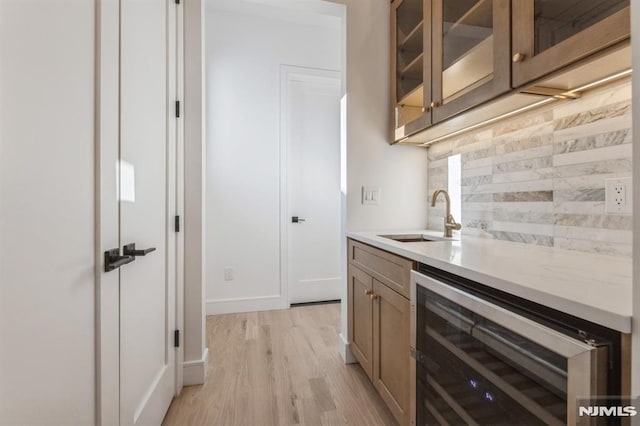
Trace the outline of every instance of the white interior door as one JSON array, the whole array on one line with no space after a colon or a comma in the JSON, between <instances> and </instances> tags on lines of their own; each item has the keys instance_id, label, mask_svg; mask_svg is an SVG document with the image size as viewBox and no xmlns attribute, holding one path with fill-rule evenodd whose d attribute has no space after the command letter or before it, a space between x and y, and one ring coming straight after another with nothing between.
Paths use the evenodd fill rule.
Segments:
<instances>
[{"instance_id":1,"label":"white interior door","mask_svg":"<svg viewBox=\"0 0 640 426\"><path fill-rule=\"evenodd\" d=\"M286 80L286 118L285 123L287 154L287 189L288 207L287 218L289 235L287 261L289 272L289 303L301 303L340 299L341 268L340 257L341 250L340 217L340 112L341 84L339 73L321 72L321 75L291 73Z\"/></svg>"},{"instance_id":2,"label":"white interior door","mask_svg":"<svg viewBox=\"0 0 640 426\"><path fill-rule=\"evenodd\" d=\"M173 397L175 388L175 350L172 345L175 326L175 236L170 218L175 210L175 123L173 102L175 94L175 32L171 23L175 21L175 5L173 0L129 0L121 2L120 25L120 239L123 246L133 242L141 253L135 261L120 268L120 421L121 425L142 424L160 424Z\"/></svg>"}]
</instances>

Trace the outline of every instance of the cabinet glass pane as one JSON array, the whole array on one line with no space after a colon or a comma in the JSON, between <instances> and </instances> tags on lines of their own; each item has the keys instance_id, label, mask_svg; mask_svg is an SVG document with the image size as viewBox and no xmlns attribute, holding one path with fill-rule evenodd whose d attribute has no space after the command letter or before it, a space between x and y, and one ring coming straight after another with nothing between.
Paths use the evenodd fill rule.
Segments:
<instances>
[{"instance_id":1,"label":"cabinet glass pane","mask_svg":"<svg viewBox=\"0 0 640 426\"><path fill-rule=\"evenodd\" d=\"M481 85L492 78L493 72L493 0L443 0L443 57L442 98L445 103L456 98Z\"/></svg>"},{"instance_id":2,"label":"cabinet glass pane","mask_svg":"<svg viewBox=\"0 0 640 426\"><path fill-rule=\"evenodd\" d=\"M397 10L397 19L396 38L397 42L396 67L397 71L396 82L397 103L396 114L397 126L400 126L420 116L423 104L423 55L424 51L423 40L424 25L423 20L423 0L404 0Z\"/></svg>"},{"instance_id":3,"label":"cabinet glass pane","mask_svg":"<svg viewBox=\"0 0 640 426\"><path fill-rule=\"evenodd\" d=\"M630 0L535 0L534 7L534 45L535 55L546 50L621 10L630 4Z\"/></svg>"}]
</instances>

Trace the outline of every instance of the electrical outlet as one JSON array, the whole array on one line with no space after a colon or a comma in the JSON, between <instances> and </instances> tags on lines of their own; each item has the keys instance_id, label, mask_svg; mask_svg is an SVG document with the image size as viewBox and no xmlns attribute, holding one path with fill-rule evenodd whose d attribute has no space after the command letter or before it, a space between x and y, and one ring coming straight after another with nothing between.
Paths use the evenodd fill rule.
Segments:
<instances>
[{"instance_id":1,"label":"electrical outlet","mask_svg":"<svg viewBox=\"0 0 640 426\"><path fill-rule=\"evenodd\" d=\"M606 212L610 214L631 214L633 202L632 178L616 178L612 179L606 179L605 184Z\"/></svg>"},{"instance_id":2,"label":"electrical outlet","mask_svg":"<svg viewBox=\"0 0 640 426\"><path fill-rule=\"evenodd\" d=\"M380 188L372 187L362 187L362 204L365 205L376 205L376 206L380 204Z\"/></svg>"},{"instance_id":3,"label":"electrical outlet","mask_svg":"<svg viewBox=\"0 0 640 426\"><path fill-rule=\"evenodd\" d=\"M234 278L234 272L233 268L229 267L225 267L224 270L224 280L227 281L232 281Z\"/></svg>"}]
</instances>

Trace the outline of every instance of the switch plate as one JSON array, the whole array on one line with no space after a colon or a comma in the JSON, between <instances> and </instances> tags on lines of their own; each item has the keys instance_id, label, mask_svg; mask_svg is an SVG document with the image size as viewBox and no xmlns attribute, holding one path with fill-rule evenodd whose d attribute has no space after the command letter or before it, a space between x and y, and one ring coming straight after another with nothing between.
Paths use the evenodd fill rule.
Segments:
<instances>
[{"instance_id":1,"label":"switch plate","mask_svg":"<svg viewBox=\"0 0 640 426\"><path fill-rule=\"evenodd\" d=\"M380 188L376 187L362 187L362 204L365 205L376 205L376 206L380 204Z\"/></svg>"},{"instance_id":2,"label":"switch plate","mask_svg":"<svg viewBox=\"0 0 640 426\"><path fill-rule=\"evenodd\" d=\"M229 267L225 267L224 270L224 280L227 281L232 281L234 278L234 272L233 268Z\"/></svg>"},{"instance_id":3,"label":"switch plate","mask_svg":"<svg viewBox=\"0 0 640 426\"><path fill-rule=\"evenodd\" d=\"M611 214L631 214L632 212L633 199L632 178L620 178L606 179L605 183L606 213Z\"/></svg>"}]
</instances>

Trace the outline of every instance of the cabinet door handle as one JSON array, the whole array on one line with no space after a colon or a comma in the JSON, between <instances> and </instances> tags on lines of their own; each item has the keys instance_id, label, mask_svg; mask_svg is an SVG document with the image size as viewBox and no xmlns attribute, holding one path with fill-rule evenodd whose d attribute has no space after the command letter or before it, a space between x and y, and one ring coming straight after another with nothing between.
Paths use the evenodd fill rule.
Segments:
<instances>
[{"instance_id":1,"label":"cabinet door handle","mask_svg":"<svg viewBox=\"0 0 640 426\"><path fill-rule=\"evenodd\" d=\"M364 293L365 295L370 296L373 294L373 291L368 289L366 289Z\"/></svg>"},{"instance_id":2,"label":"cabinet door handle","mask_svg":"<svg viewBox=\"0 0 640 426\"><path fill-rule=\"evenodd\" d=\"M432 101L430 104L430 106L432 109L438 107L439 105L439 103L435 101Z\"/></svg>"},{"instance_id":3,"label":"cabinet door handle","mask_svg":"<svg viewBox=\"0 0 640 426\"><path fill-rule=\"evenodd\" d=\"M371 300L375 300L378 299L379 295L376 294L372 292L370 295Z\"/></svg>"},{"instance_id":4,"label":"cabinet door handle","mask_svg":"<svg viewBox=\"0 0 640 426\"><path fill-rule=\"evenodd\" d=\"M513 55L512 60L515 63L523 62L525 60L526 56L525 54L521 53L517 53Z\"/></svg>"}]
</instances>

